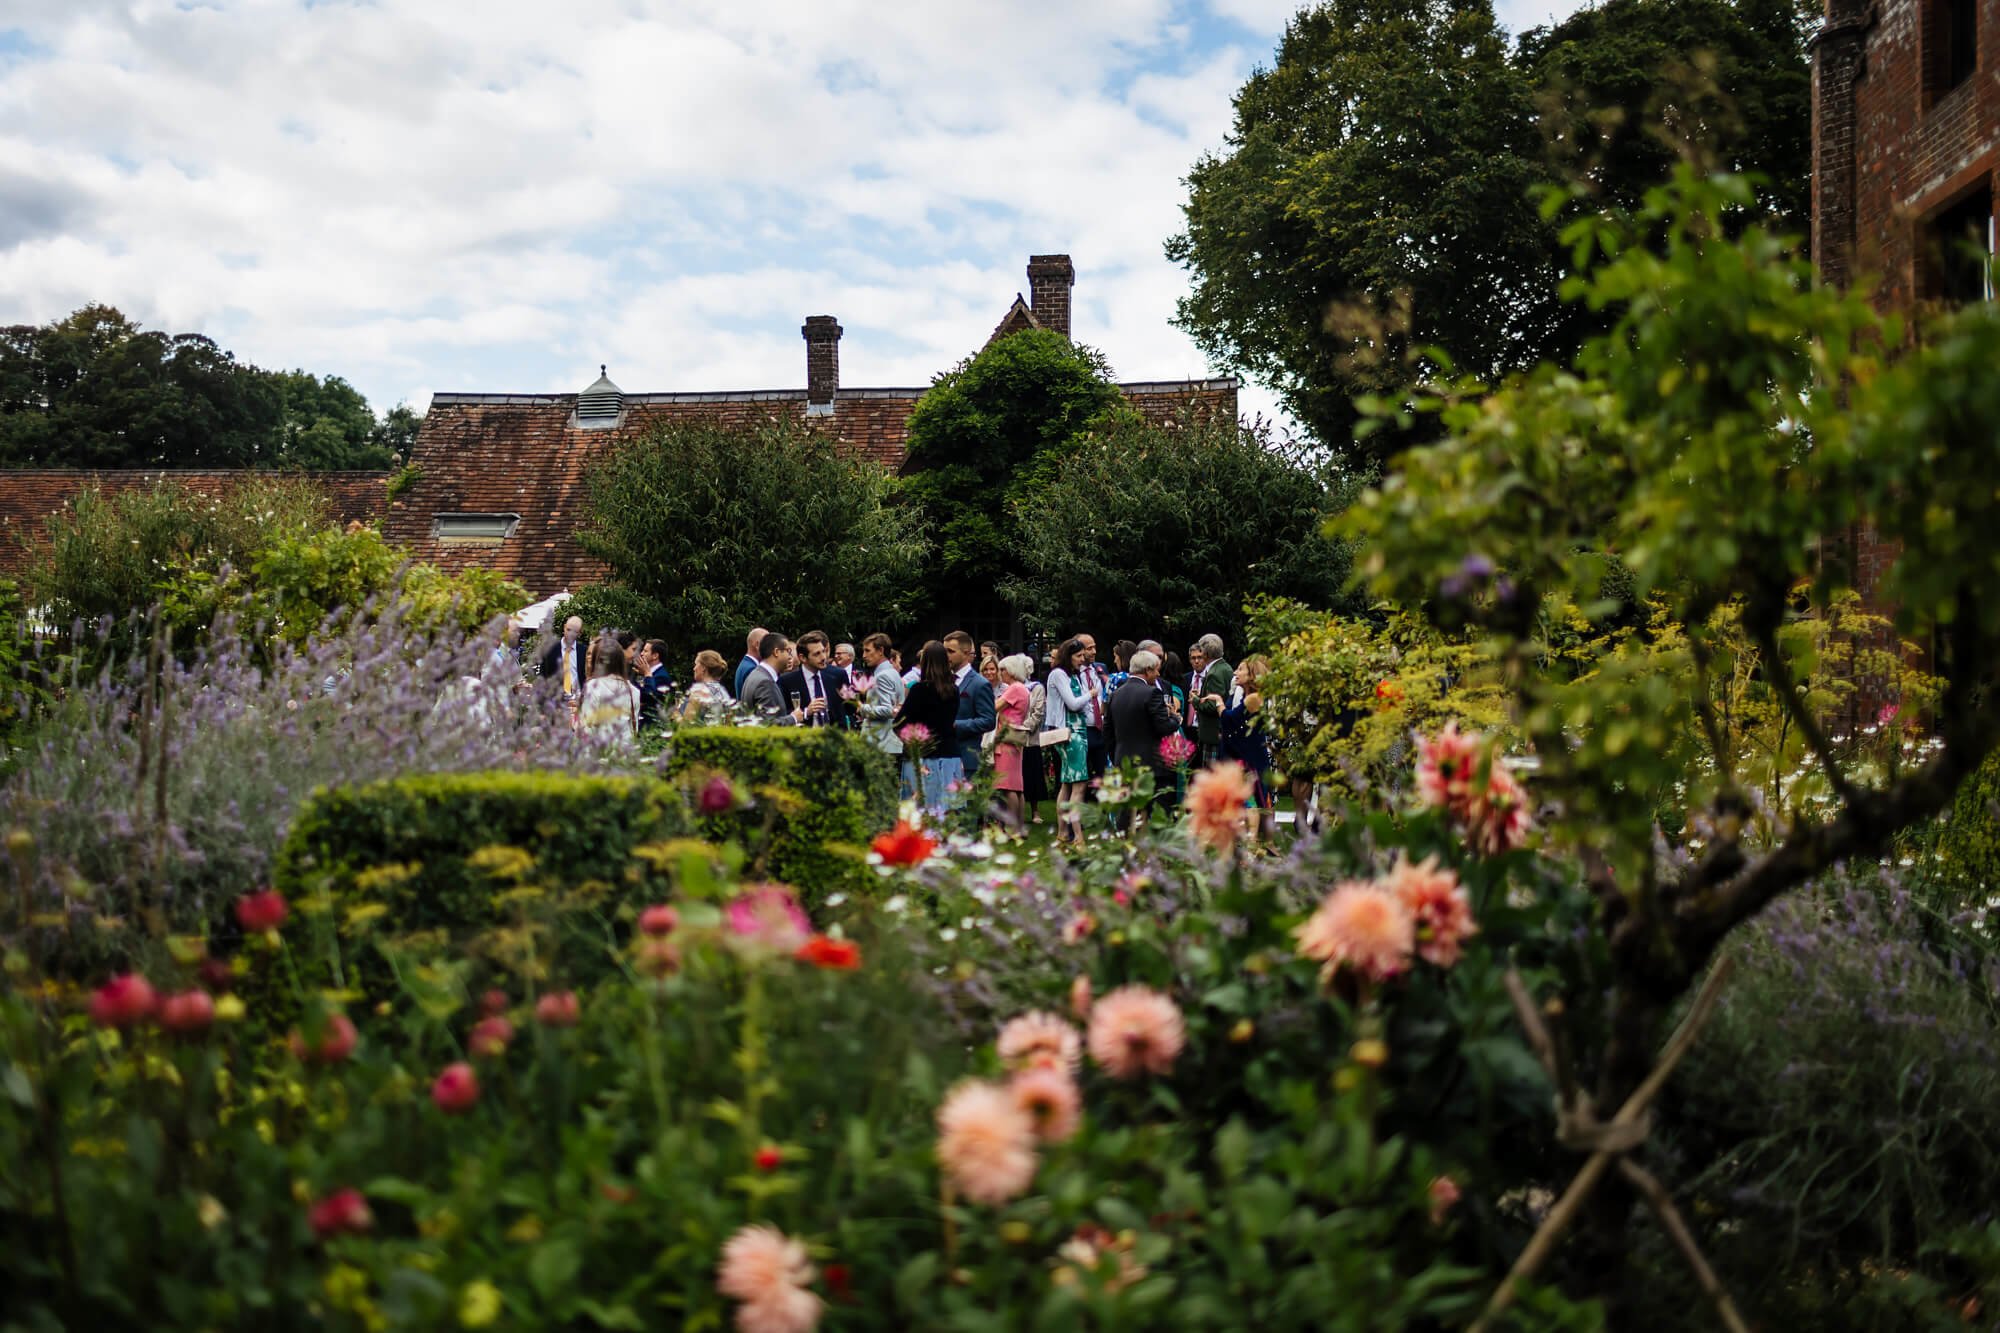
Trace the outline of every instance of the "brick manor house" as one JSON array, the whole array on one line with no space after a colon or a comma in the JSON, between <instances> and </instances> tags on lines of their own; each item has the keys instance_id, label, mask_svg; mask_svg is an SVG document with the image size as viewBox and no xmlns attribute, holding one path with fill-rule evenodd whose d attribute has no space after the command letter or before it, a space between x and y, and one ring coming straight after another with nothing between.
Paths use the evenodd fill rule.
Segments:
<instances>
[{"instance_id":1,"label":"brick manor house","mask_svg":"<svg viewBox=\"0 0 2000 1333\"><path fill-rule=\"evenodd\" d=\"M1995 252L1995 208L2000 182L2000 0L1825 0L1824 21L1812 40L1812 251L1824 281L1844 285L1872 278L1879 307L1905 310L1994 298L1988 263ZM1876 590L1898 552L1867 526L1855 526L1837 543L1853 559L1855 583L1872 609L1888 610ZM1873 712L1882 684L1871 680L1851 697L1844 722L1850 731Z\"/></svg>"},{"instance_id":2,"label":"brick manor house","mask_svg":"<svg viewBox=\"0 0 2000 1333\"><path fill-rule=\"evenodd\" d=\"M606 567L582 551L573 538L586 502L584 474L591 463L617 444L666 421L699 419L725 423L789 414L832 434L843 448L895 470L905 461L908 418L925 387L845 387L838 372L842 328L832 315L814 315L804 320L805 384L794 388L627 392L605 375L577 393L444 392L434 395L411 454L417 477L391 504L382 524L385 535L420 559L448 568L487 566L524 585L538 599L603 579ZM986 343L1024 329L1048 329L1070 337L1074 267L1068 255L1038 255L1028 261L1029 298L1018 295ZM1125 383L1119 387L1147 417L1168 421L1189 413L1236 419L1238 382L1230 378Z\"/></svg>"}]
</instances>

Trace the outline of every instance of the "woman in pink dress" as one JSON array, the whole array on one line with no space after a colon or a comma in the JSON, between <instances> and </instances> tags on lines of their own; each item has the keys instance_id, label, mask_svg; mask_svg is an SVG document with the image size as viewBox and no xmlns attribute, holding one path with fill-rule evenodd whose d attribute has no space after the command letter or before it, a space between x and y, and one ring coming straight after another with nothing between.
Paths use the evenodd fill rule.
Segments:
<instances>
[{"instance_id":1,"label":"woman in pink dress","mask_svg":"<svg viewBox=\"0 0 2000 1333\"><path fill-rule=\"evenodd\" d=\"M1028 738L1024 729L1030 706L1030 692L1025 682L1032 673L1033 663L1027 655L1014 655L999 661L999 673L1003 683L996 696L997 735L993 758L995 789L1014 825L1018 827L1024 818L1023 791L1023 745Z\"/></svg>"}]
</instances>

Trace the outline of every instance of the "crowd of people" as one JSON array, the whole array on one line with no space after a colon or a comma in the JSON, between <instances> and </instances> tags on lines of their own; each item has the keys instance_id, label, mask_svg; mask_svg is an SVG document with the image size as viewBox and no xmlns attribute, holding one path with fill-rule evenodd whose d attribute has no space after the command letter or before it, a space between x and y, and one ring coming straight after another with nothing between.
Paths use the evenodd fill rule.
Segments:
<instances>
[{"instance_id":1,"label":"crowd of people","mask_svg":"<svg viewBox=\"0 0 2000 1333\"><path fill-rule=\"evenodd\" d=\"M1118 641L1104 664L1094 635L1075 633L1039 659L955 631L925 643L908 663L885 633L869 634L857 648L814 629L794 639L759 626L748 631L742 658L733 666L712 649L694 656L686 689L677 689L663 642L609 629L586 640L581 618L571 617L538 659L541 678L568 702L576 727L611 743L675 722L849 728L900 763L904 793L937 813L953 808L981 774L990 769L996 802L1013 824L1041 823L1041 807L1053 800L1055 836L1066 844L1083 840L1084 810L1107 772L1131 760L1151 775L1157 805L1177 805L1191 771L1225 759L1241 763L1254 778L1259 830L1268 836L1275 804L1268 780L1271 762L1260 719L1266 660L1254 656L1232 666L1220 636L1208 633L1189 645L1185 658L1155 641Z\"/></svg>"}]
</instances>

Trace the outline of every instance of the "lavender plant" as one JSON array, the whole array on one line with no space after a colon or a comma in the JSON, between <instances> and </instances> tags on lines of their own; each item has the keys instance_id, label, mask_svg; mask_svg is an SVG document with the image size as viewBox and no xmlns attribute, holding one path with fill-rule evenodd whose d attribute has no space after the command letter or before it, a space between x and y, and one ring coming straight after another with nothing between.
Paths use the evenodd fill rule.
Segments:
<instances>
[{"instance_id":1,"label":"lavender plant","mask_svg":"<svg viewBox=\"0 0 2000 1333\"><path fill-rule=\"evenodd\" d=\"M255 635L224 619L184 658L165 651L108 665L93 679L73 679L31 740L17 770L0 790L0 814L15 833L20 891L8 908L46 927L96 922L98 944L118 947L127 929L143 926L155 932L199 928L225 901L263 881L300 801L319 785L363 782L395 774L551 767L594 772L630 763L575 734L559 707L525 684L495 625L485 636L416 628L397 587L295 648L282 645L259 661Z\"/></svg>"}]
</instances>

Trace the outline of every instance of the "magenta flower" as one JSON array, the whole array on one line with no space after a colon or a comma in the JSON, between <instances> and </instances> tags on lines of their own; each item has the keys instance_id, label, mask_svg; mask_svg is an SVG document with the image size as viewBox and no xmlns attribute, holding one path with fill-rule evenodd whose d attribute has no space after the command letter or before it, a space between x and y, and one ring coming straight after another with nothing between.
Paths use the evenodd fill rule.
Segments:
<instances>
[{"instance_id":1,"label":"magenta flower","mask_svg":"<svg viewBox=\"0 0 2000 1333\"><path fill-rule=\"evenodd\" d=\"M1164 737L1159 743L1158 751L1163 761L1176 768L1183 766L1192 760L1196 752L1196 744L1177 732Z\"/></svg>"},{"instance_id":2,"label":"magenta flower","mask_svg":"<svg viewBox=\"0 0 2000 1333\"><path fill-rule=\"evenodd\" d=\"M898 737L907 746L914 748L921 748L933 738L929 728L920 723L913 722L906 725L898 731Z\"/></svg>"}]
</instances>

